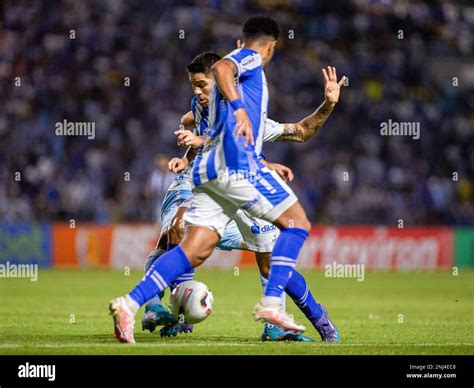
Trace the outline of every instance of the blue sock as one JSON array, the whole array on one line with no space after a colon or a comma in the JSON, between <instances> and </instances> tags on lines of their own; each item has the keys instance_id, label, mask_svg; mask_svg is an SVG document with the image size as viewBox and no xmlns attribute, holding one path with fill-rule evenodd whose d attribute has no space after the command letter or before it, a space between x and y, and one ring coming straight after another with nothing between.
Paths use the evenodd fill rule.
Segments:
<instances>
[{"instance_id":1,"label":"blue sock","mask_svg":"<svg viewBox=\"0 0 474 388\"><path fill-rule=\"evenodd\" d=\"M160 248L156 249L154 249L149 255L146 260L144 267L144 271L145 275L154 263L162 254L166 253L166 251ZM165 293L163 289L157 296L160 300L159 304L161 304L161 300L164 296ZM153 303L151 304L156 304L158 301L153 298L154 299L149 301Z\"/></svg>"},{"instance_id":2,"label":"blue sock","mask_svg":"<svg viewBox=\"0 0 474 388\"><path fill-rule=\"evenodd\" d=\"M181 275L187 272L192 268L183 250L179 246L174 249L164 254L157 259L150 268L142 280L129 294L131 298L141 306L149 300L164 290Z\"/></svg>"},{"instance_id":3,"label":"blue sock","mask_svg":"<svg viewBox=\"0 0 474 388\"><path fill-rule=\"evenodd\" d=\"M282 230L281 233L276 242L272 253L271 262L271 268L267 286L265 292L265 296L280 297L282 293L285 289L291 274L296 264L296 260L300 250L309 234L307 230L299 228L288 228Z\"/></svg>"},{"instance_id":4,"label":"blue sock","mask_svg":"<svg viewBox=\"0 0 474 388\"><path fill-rule=\"evenodd\" d=\"M169 251L173 249L179 245L177 244L175 244L167 243L167 247L166 250Z\"/></svg>"},{"instance_id":5,"label":"blue sock","mask_svg":"<svg viewBox=\"0 0 474 388\"><path fill-rule=\"evenodd\" d=\"M320 304L318 304L312 295L303 276L295 270L293 270L292 274L287 284L285 291L292 299L298 307L304 314L313 324L321 318L323 311Z\"/></svg>"},{"instance_id":6,"label":"blue sock","mask_svg":"<svg viewBox=\"0 0 474 388\"><path fill-rule=\"evenodd\" d=\"M194 276L195 270L196 269L192 268L190 270L183 274L178 277L175 281L170 284L170 290L171 292L180 284L187 281L193 280Z\"/></svg>"}]
</instances>

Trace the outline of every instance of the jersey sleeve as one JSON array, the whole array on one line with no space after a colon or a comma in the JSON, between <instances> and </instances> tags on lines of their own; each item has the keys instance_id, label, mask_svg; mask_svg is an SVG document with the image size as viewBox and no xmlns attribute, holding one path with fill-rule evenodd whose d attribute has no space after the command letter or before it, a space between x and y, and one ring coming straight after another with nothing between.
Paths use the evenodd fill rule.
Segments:
<instances>
[{"instance_id":1,"label":"jersey sleeve","mask_svg":"<svg viewBox=\"0 0 474 388\"><path fill-rule=\"evenodd\" d=\"M264 131L263 136L263 142L272 142L274 141L282 135L284 131L284 124L280 123L277 122L268 118L265 121Z\"/></svg>"},{"instance_id":2,"label":"jersey sleeve","mask_svg":"<svg viewBox=\"0 0 474 388\"><path fill-rule=\"evenodd\" d=\"M258 53L251 50L240 49L236 49L224 57L224 58L232 61L235 65L237 69L237 79L246 78L251 76L262 67L262 57Z\"/></svg>"}]
</instances>

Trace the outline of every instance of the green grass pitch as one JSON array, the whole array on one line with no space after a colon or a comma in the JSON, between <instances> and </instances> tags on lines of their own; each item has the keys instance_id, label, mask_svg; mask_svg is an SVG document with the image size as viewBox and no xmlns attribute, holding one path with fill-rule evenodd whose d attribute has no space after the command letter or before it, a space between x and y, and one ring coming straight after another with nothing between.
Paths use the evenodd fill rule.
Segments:
<instances>
[{"instance_id":1,"label":"green grass pitch","mask_svg":"<svg viewBox=\"0 0 474 388\"><path fill-rule=\"evenodd\" d=\"M214 311L208 319L195 327L195 332L162 339L156 334L141 331L140 322L142 311L138 315L135 329L137 345L133 346L119 344L113 337L112 321L108 313L109 299L127 293L143 274L135 270L128 276L118 271L41 270L37 283L26 279L0 279L0 354L251 354L260 355L305 354L317 355L336 354L474 354L474 271L462 270L455 277L449 272L366 272L365 280L325 278L323 271L302 271L317 299L326 305L342 336L341 344L322 344L316 332L288 297L288 310L295 315L295 320L307 326L307 335L318 339L316 343L259 342L263 324L252 321L251 310L261 293L257 269L241 269L237 275L233 270L197 270L196 279L205 282L213 291L215 299Z\"/></svg>"}]
</instances>

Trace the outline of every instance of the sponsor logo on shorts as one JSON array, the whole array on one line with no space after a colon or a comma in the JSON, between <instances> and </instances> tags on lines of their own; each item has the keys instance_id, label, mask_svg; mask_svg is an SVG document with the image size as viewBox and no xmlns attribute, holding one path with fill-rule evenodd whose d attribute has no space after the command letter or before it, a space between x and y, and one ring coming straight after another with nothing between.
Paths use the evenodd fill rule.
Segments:
<instances>
[{"instance_id":1,"label":"sponsor logo on shorts","mask_svg":"<svg viewBox=\"0 0 474 388\"><path fill-rule=\"evenodd\" d=\"M242 207L243 210L247 210L249 209L256 204L261 201L262 198L261 195L259 195L257 196L248 202L244 205Z\"/></svg>"},{"instance_id":2,"label":"sponsor logo on shorts","mask_svg":"<svg viewBox=\"0 0 474 388\"><path fill-rule=\"evenodd\" d=\"M278 228L275 225L271 224L267 224L261 227L255 222L251 227L251 232L254 234L260 234L269 233L274 231Z\"/></svg>"}]
</instances>

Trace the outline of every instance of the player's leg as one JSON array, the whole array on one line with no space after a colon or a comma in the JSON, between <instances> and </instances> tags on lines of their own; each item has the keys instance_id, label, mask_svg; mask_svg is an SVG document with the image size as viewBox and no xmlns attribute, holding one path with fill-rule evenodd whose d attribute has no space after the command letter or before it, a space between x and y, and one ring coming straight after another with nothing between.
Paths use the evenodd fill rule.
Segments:
<instances>
[{"instance_id":1,"label":"player's leg","mask_svg":"<svg viewBox=\"0 0 474 388\"><path fill-rule=\"evenodd\" d=\"M228 224L223 235L216 248L223 250L248 250L254 252L257 264L259 270L262 287L266 286L269 271L271 251L275 241L279 233L278 228L263 220L254 218L249 216L239 209L233 218ZM282 292L282 304L285 305L286 296Z\"/></svg>"},{"instance_id":2,"label":"player's leg","mask_svg":"<svg viewBox=\"0 0 474 388\"><path fill-rule=\"evenodd\" d=\"M254 319L263 320L290 330L301 332L305 330L304 326L296 324L282 309L280 297L286 287L291 271L295 266L298 254L309 233L310 224L294 193L276 173L265 167L256 171L255 175L247 176L239 173L216 180L216 183L231 201L254 217L261 218L273 223L275 221L281 232L272 251L271 268L268 284L264 296L254 308Z\"/></svg>"},{"instance_id":3,"label":"player's leg","mask_svg":"<svg viewBox=\"0 0 474 388\"><path fill-rule=\"evenodd\" d=\"M189 225L186 229L183 241L175 248L165 253L155 261L142 280L129 294L111 301L109 308L114 320L115 335L120 342L135 343L133 332L134 320L136 314L141 306L156 295L165 289L182 274L203 263L207 257L211 254L214 247L223 233L226 225L236 210L235 206L221 198L217 200L213 198L203 185L198 188L194 194L192 206L185 215L185 219Z\"/></svg>"},{"instance_id":4,"label":"player's leg","mask_svg":"<svg viewBox=\"0 0 474 388\"><path fill-rule=\"evenodd\" d=\"M168 229L168 251L174 248L180 244L184 237L185 229L184 215L188 209L190 205L192 197L187 200L181 204L172 220L170 225ZM195 271L193 267L191 269L176 279L170 286L171 293L177 285L186 281L193 280Z\"/></svg>"},{"instance_id":5,"label":"player's leg","mask_svg":"<svg viewBox=\"0 0 474 388\"><path fill-rule=\"evenodd\" d=\"M265 292L265 296L270 303L278 303L278 294L282 288L288 293L295 303L317 330L323 341L331 342L335 342L339 341L339 334L337 329L330 319L324 306L317 303L309 289L303 276L293 268L296 264L296 259L303 244L309 234L310 224L302 207L299 202L296 202L279 216L275 219L274 223L279 226L281 233L272 253L271 270L269 278ZM273 290L268 289L273 286Z\"/></svg>"},{"instance_id":6,"label":"player's leg","mask_svg":"<svg viewBox=\"0 0 474 388\"><path fill-rule=\"evenodd\" d=\"M284 295L288 294L294 302L319 333L323 341L328 342L336 342L340 339L337 329L329 318L326 309L323 305L316 302L303 276L298 271L294 270L286 287ZM256 257L261 275L262 287L264 291L268 282L267 278L270 271L270 253L256 253ZM295 340L308 341L312 341L311 339L300 334L294 334L299 338ZM282 307L285 311L285 303L282 299ZM270 333L270 339L273 333L269 330L265 330Z\"/></svg>"},{"instance_id":7,"label":"player's leg","mask_svg":"<svg viewBox=\"0 0 474 388\"><path fill-rule=\"evenodd\" d=\"M163 291L175 280L181 275L192 268L201 264L213 249L219 238L217 233L205 227L194 226L189 228L181 244L184 247L179 246L161 255L153 264L139 284L128 294L122 297L117 298L111 301L109 308L114 320L115 335L119 341L129 343L135 343L133 332L134 322L134 318L140 307L155 296Z\"/></svg>"},{"instance_id":8,"label":"player's leg","mask_svg":"<svg viewBox=\"0 0 474 388\"><path fill-rule=\"evenodd\" d=\"M279 296L283 290L285 290L291 274L295 267L298 254L309 234L310 224L302 207L297 200L274 219L274 223L279 227L281 232L279 237L276 242L272 252L271 269L265 294L265 296L262 300L262 304L273 304L278 303Z\"/></svg>"},{"instance_id":9,"label":"player's leg","mask_svg":"<svg viewBox=\"0 0 474 388\"><path fill-rule=\"evenodd\" d=\"M323 342L339 342L340 338L338 330L331 320L324 305L317 303L312 294L304 278L297 270L293 270L285 289L286 292L292 299L298 307L304 314L318 332Z\"/></svg>"},{"instance_id":10,"label":"player's leg","mask_svg":"<svg viewBox=\"0 0 474 388\"><path fill-rule=\"evenodd\" d=\"M177 324L177 320L162 303L162 299L164 295L164 291L162 291L147 302L145 306L145 310L142 319L142 330L147 330L151 332L154 332L157 326ZM157 259L162 255L168 251L160 247L161 248L155 248L149 255L145 263L144 273L145 271L145 275Z\"/></svg>"},{"instance_id":11,"label":"player's leg","mask_svg":"<svg viewBox=\"0 0 474 388\"><path fill-rule=\"evenodd\" d=\"M222 250L230 251L236 249L242 249L243 242L242 237L238 231L235 221L230 221L228 224L222 237L219 241L215 248ZM178 245L184 236L184 212L178 211L171 224L171 229L176 229L171 233L170 240ZM175 336L180 333L193 332L193 325L179 322L174 324L168 324L160 329L160 335L163 337ZM194 276L194 268L181 276L169 286L171 291L179 284L185 281L192 280ZM190 204L184 203L182 206L186 205L186 211Z\"/></svg>"},{"instance_id":12,"label":"player's leg","mask_svg":"<svg viewBox=\"0 0 474 388\"><path fill-rule=\"evenodd\" d=\"M187 208L180 209L192 198L192 190L185 188L183 189L169 190L164 197L163 204L161 210L161 217L162 231L156 247L149 255L145 263L145 274L159 257L168 250L172 249L170 242L170 237L174 243L177 239L178 228L180 223L178 218L182 218L182 214ZM142 329L154 332L157 326L175 324L177 320L162 303L162 299L164 295L164 290L147 302L145 306L145 310L142 319Z\"/></svg>"},{"instance_id":13,"label":"player's leg","mask_svg":"<svg viewBox=\"0 0 474 388\"><path fill-rule=\"evenodd\" d=\"M294 296L299 292L290 293L293 287L302 287L301 282L302 277L295 277L297 281L290 283L290 291L287 290L287 285L295 267L298 254L308 235L311 226L303 209L292 191L275 172L263 167L252 180L242 176L238 177L232 181L231 186L224 179L218 182L227 191L227 195L252 215L264 219L277 225L281 232L272 251L271 270L264 296L254 308L254 317L294 331L303 331L304 327L294 323L282 308L280 297L283 290ZM312 313L308 318L315 317ZM326 312L325 317L330 322ZM306 282L303 288L306 289Z\"/></svg>"},{"instance_id":14,"label":"player's leg","mask_svg":"<svg viewBox=\"0 0 474 388\"><path fill-rule=\"evenodd\" d=\"M288 293L319 333L323 341L334 342L339 341L339 334L337 329L330 319L325 308L317 303L309 290L303 277L295 270L296 260L300 250L309 233L309 223L301 206L298 201L276 219L275 223L282 229L272 254L270 275L264 296L256 306L254 311L256 318L271 319L275 309L280 309L278 296L282 288Z\"/></svg>"},{"instance_id":15,"label":"player's leg","mask_svg":"<svg viewBox=\"0 0 474 388\"><path fill-rule=\"evenodd\" d=\"M197 266L204 262L211 254L220 237L215 231L205 226L192 226L190 225L185 227L185 232L181 242L177 248L182 250L191 262L192 261L194 266ZM160 336L163 337L175 336L180 333L185 333L192 332L194 328L192 324L188 324L184 322L172 322L164 325L160 330ZM192 279L194 275L194 267L192 267L175 279L170 285L170 289L174 289L179 284Z\"/></svg>"},{"instance_id":16,"label":"player's leg","mask_svg":"<svg viewBox=\"0 0 474 388\"><path fill-rule=\"evenodd\" d=\"M267 322L265 322L263 332L261 336L261 341L284 341L307 342L314 342L314 340L300 333L296 333L292 331L286 330L280 327ZM268 281L268 277L270 270L270 264L271 252L256 252L255 254L260 273L260 278L263 292L264 294ZM282 308L284 312L286 309L286 294L284 291L281 296L282 302Z\"/></svg>"},{"instance_id":17,"label":"player's leg","mask_svg":"<svg viewBox=\"0 0 474 388\"><path fill-rule=\"evenodd\" d=\"M280 232L276 226L264 220L250 216L239 208L234 217L234 221L229 223L224 236L221 241L222 242L227 234L233 234L238 235L246 249L255 252L256 261L259 269L262 288L263 292L265 291L268 280L267 280L270 268L270 262L271 252ZM261 337L262 341L302 341L306 342L313 341L309 338L301 334L286 330L267 322L265 322ZM285 311L286 299L286 293L282 291L281 296L282 310ZM228 240L238 240L236 238Z\"/></svg>"}]
</instances>

